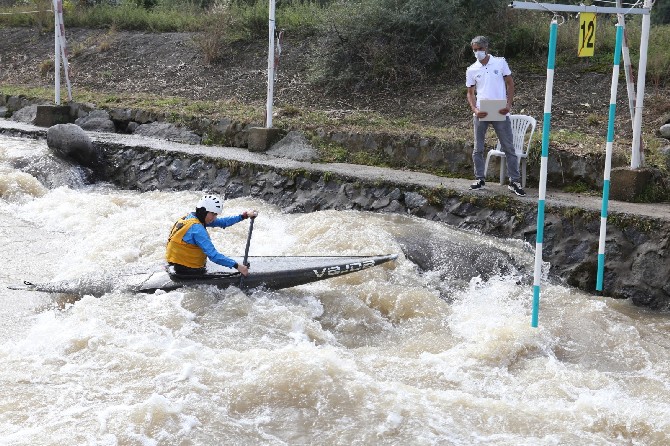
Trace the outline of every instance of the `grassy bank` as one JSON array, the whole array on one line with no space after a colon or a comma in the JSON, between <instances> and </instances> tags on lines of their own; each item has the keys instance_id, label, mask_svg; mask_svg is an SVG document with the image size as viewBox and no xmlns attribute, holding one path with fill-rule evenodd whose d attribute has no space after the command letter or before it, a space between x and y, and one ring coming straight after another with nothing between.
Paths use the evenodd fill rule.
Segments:
<instances>
[{"instance_id":1,"label":"grassy bank","mask_svg":"<svg viewBox=\"0 0 670 446\"><path fill-rule=\"evenodd\" d=\"M404 84L428 73L453 70L459 72L470 63L469 39L485 30L494 44L493 51L517 63L537 64L540 70L546 57L550 17L547 13L509 9L506 1L371 0L349 1L318 0L278 2L276 13L277 27L294 37L308 39L313 43L312 82L340 89L362 83L372 88ZM268 3L264 0L215 1L143 0L125 1L115 7L104 2L65 0L64 5L65 27L102 28L156 32L179 31L201 31L200 48L207 60L216 62L227 45L234 41L267 39ZM657 7L652 15L660 23L653 26L650 35L647 68L648 79L653 85L662 86L670 84L670 25L661 22L670 20L665 7ZM45 30L54 29L49 0L33 0L0 7L0 26L30 26ZM595 34L596 53L589 63L589 70L602 71L611 70L616 17L599 14ZM580 23L576 17L566 14L559 28L557 47L557 64L583 64L576 51ZM632 61L638 64L641 16L627 16L627 33Z\"/></svg>"}]
</instances>

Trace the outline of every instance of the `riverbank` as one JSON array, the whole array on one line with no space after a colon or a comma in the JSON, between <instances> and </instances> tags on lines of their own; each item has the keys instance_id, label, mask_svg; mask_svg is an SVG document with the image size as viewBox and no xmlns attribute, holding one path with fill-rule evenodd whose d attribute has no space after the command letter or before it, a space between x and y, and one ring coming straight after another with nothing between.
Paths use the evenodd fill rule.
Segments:
<instances>
[{"instance_id":1,"label":"riverbank","mask_svg":"<svg viewBox=\"0 0 670 446\"><path fill-rule=\"evenodd\" d=\"M138 122L161 121L179 125L195 133L203 144L244 147L243 142L236 140L240 129L253 125L263 125L266 100L266 41L252 42L227 48L228 56L214 63L205 62L198 47L199 32L167 33L68 28L68 43L71 50L73 100L109 112L119 132L127 132L129 110L142 114ZM274 126L285 131L299 130L318 148L320 161L384 166L430 172L441 176L471 178L472 125L462 76L445 71L432 77L418 78L412 85L377 91L324 90L309 82L309 43L289 34L284 41L280 68L274 90ZM553 187L572 192L601 192L610 90L611 69L599 69L583 57L576 66L556 66L547 179ZM0 72L0 94L53 102L53 36L27 28L0 29L0 51L5 69ZM652 184L641 201L667 201L667 140L658 137L657 130L670 118L667 108L668 88L649 84L644 105L643 127L646 165L664 168L665 178ZM511 60L516 87L514 113L532 115L539 121L543 115L546 66L541 62L520 57ZM613 167L628 166L632 136L624 79L617 99ZM533 186L539 184L540 130L539 126L529 153L528 182ZM464 71L469 61L454 60ZM491 131L488 146L496 144Z\"/></svg>"},{"instance_id":2,"label":"riverbank","mask_svg":"<svg viewBox=\"0 0 670 446\"><path fill-rule=\"evenodd\" d=\"M527 188L527 197L516 197L503 186L488 182L485 190L473 192L469 190L470 180L442 177L425 173L339 163L312 163L250 152L242 148L183 144L138 136L99 132L88 132L103 161L92 177L111 182L122 188L144 191L159 190L204 190L224 194L230 198L252 196L280 206L287 212L309 212L327 209L350 209L407 214L498 237L519 239L528 243L528 249L534 250L537 231L537 189ZM670 282L666 273L670 268L670 258L667 254L670 234L670 204L646 204L611 201L609 208L604 295L631 300L636 305L657 309L670 308ZM599 197L548 190L546 201L543 253L543 260L551 265L550 277L594 294L601 205ZM0 130L3 134L45 139L47 129L0 119Z\"/></svg>"}]
</instances>

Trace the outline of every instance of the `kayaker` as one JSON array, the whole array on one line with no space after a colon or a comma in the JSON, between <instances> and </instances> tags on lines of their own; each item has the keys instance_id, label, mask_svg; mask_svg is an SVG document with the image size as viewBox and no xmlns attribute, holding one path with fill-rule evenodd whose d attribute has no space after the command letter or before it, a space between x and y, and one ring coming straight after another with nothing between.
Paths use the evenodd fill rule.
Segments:
<instances>
[{"instance_id":1,"label":"kayaker","mask_svg":"<svg viewBox=\"0 0 670 446\"><path fill-rule=\"evenodd\" d=\"M255 210L248 210L238 215L223 217L217 217L223 211L223 201L217 196L208 194L203 196L197 204L195 211L181 218L173 225L168 239L166 251L166 258L169 264L173 266L177 274L198 275L206 273L206 258L217 264L235 269L245 276L248 276L248 267L218 252L214 246L207 231L206 227L215 227L226 228L248 218L255 218L259 213Z\"/></svg>"}]
</instances>

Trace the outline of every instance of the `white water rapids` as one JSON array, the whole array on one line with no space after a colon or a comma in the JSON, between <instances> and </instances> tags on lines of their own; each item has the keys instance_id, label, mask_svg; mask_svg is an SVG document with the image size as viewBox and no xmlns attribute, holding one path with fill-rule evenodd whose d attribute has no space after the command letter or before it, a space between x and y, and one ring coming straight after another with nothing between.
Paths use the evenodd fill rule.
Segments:
<instances>
[{"instance_id":1,"label":"white water rapids","mask_svg":"<svg viewBox=\"0 0 670 446\"><path fill-rule=\"evenodd\" d=\"M44 142L0 136L0 435L0 445L516 445L666 445L670 443L670 320L667 314L649 312L625 302L592 296L568 287L547 283L542 288L539 328L530 328L532 288L523 272L496 276L444 284L445 264L441 270L422 271L402 253L406 234L429 233L439 238L459 240L472 250L503 249L521 265L531 265L534 247L461 232L447 226L410 217L330 211L293 215L250 197L225 201L226 216L253 207L260 211L251 240L251 255L350 255L399 253L399 261L343 277L278 292L221 290L206 286L148 295L116 292L78 299L6 289L7 284L67 279L98 272L161 263L167 234L174 220L193 208L201 192L137 192L117 190L109 185L81 186L74 170L51 156ZM227 255L243 254L249 224L244 222L227 229L210 231L215 244ZM447 261L457 263L465 259L454 255Z\"/></svg>"}]
</instances>

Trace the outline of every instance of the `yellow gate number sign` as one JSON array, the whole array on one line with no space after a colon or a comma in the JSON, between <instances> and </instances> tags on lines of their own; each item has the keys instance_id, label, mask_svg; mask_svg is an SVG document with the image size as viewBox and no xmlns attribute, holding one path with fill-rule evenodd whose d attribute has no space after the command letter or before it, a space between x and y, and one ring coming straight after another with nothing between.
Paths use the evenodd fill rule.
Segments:
<instances>
[{"instance_id":1,"label":"yellow gate number sign","mask_svg":"<svg viewBox=\"0 0 670 446\"><path fill-rule=\"evenodd\" d=\"M594 54L595 39L596 19L596 13L580 13L579 43L578 46L578 57L592 57Z\"/></svg>"}]
</instances>

